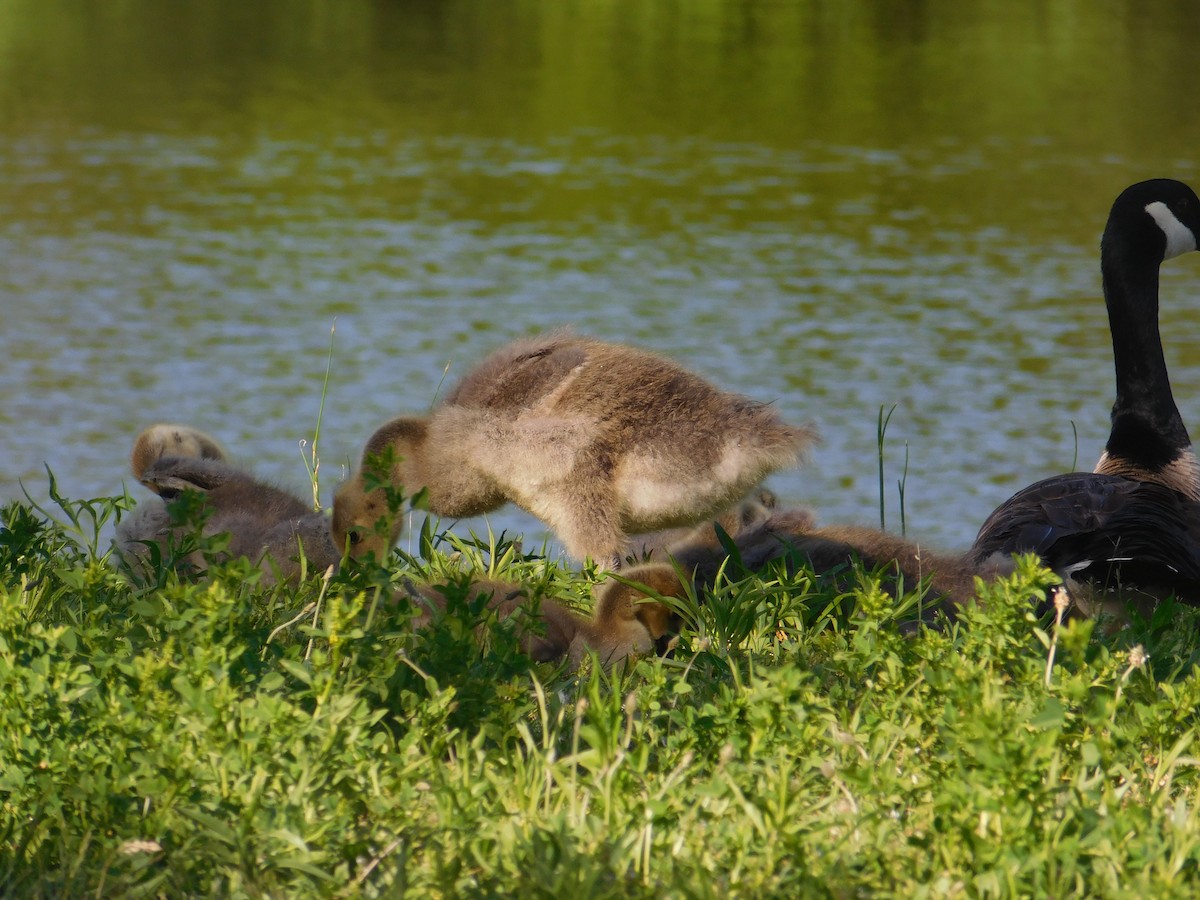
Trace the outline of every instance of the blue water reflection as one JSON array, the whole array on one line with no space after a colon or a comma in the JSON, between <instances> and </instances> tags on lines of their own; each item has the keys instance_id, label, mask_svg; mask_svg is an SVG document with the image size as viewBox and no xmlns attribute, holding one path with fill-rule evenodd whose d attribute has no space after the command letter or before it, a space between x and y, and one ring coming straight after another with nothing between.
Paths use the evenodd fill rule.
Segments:
<instances>
[{"instance_id":1,"label":"blue water reflection","mask_svg":"<svg viewBox=\"0 0 1200 900\"><path fill-rule=\"evenodd\" d=\"M896 482L904 476L908 533L949 547L967 544L987 511L1019 485L1074 465L1089 469L1104 442L1112 390L1111 355L1099 287L1097 239L1110 201L1127 182L1157 174L1197 181L1198 124L1159 69L1144 70L1133 55L1097 60L1095 46L1117 34L1169 66L1196 38L1195 22L1165 6L1141 7L1157 28L1079 8L1076 22L1031 24L938 2L918 21L839 18L820 4L703 3L692 16L620 15L532 2L508 19L470 4L301 4L300 24L222 3L181 5L187 57L154 3L132 3L105 14L63 1L39 30L0 27L0 46L10 50L0 117L0 497L44 496L47 463L72 497L119 492L133 435L153 420L185 421L209 429L264 475L303 489L300 442L313 438L333 321L338 325L320 449L325 501L366 437L386 417L428 408L442 385L504 339L558 325L659 349L729 387L777 404L788 418L817 420L826 438L807 468L772 479L784 500L813 505L824 522L878 522L877 414L896 405L885 444L888 527L900 527ZM1163 272L1165 346L1185 420L1200 422L1195 258L1182 258ZM537 522L507 511L491 523L542 540ZM964 34L991 52L970 58L954 39ZM1024 40L1034 49L1014 63L999 51ZM1116 73L1138 84L1139 104L1129 106ZM1065 106L1068 74L1088 90ZM581 41L572 14L594 27L595 41ZM15 5L16 24L33 19L33 5Z\"/></svg>"}]
</instances>

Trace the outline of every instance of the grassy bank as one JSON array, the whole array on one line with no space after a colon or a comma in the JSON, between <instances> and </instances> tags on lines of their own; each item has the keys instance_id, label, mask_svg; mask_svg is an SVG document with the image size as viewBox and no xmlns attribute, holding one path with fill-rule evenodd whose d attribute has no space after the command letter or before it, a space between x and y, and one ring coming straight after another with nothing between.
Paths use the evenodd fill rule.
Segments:
<instances>
[{"instance_id":1,"label":"grassy bank","mask_svg":"<svg viewBox=\"0 0 1200 900\"><path fill-rule=\"evenodd\" d=\"M722 585L670 660L652 659L612 678L591 667L576 675L522 658L510 622L473 634L486 610L466 595L434 629L413 632L410 608L385 599L386 570L309 580L299 589L261 588L245 563L220 566L207 584L183 584L163 570L149 584L134 584L106 560L92 520L112 514L114 502L98 501L55 511L65 527L22 505L6 507L0 537L0 893L27 896L219 895L334 896L505 894L557 896L1194 895L1200 880L1200 801L1193 747L1200 696L1196 612L1172 606L1111 635L1080 622L1058 628L1029 612L1054 579L1031 562L985 591L986 611L970 609L954 627L904 634L916 597L893 603L865 574L857 591L837 597L807 575L772 572ZM587 608L588 578L500 546L494 574L539 584L544 593ZM428 573L485 565L485 554L426 535Z\"/></svg>"}]
</instances>

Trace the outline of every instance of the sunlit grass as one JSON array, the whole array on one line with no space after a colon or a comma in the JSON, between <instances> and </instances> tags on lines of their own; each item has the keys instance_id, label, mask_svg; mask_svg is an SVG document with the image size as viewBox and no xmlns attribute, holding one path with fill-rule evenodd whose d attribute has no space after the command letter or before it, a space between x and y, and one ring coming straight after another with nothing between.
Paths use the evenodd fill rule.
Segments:
<instances>
[{"instance_id":1,"label":"sunlit grass","mask_svg":"<svg viewBox=\"0 0 1200 900\"><path fill-rule=\"evenodd\" d=\"M1111 636L1087 622L1037 620L1031 610L1054 587L1055 578L1026 559L1012 577L982 588L985 603L938 629L907 629L917 598L890 599L867 572L842 595L808 573L780 569L720 581L711 596L678 601L688 626L671 658L645 660L615 676L588 661L578 674L525 659L510 623L490 623L483 641L474 633L489 611L465 590L432 629L413 631L414 610L390 590L401 578L444 580L464 571L521 581L583 609L590 605L591 581L493 535L472 542L419 528L419 555L295 588L263 588L244 561L215 566L206 584L181 583L171 572L134 584L91 541L96 527L126 504L123 498L75 503L61 499L60 525L23 503L4 508L0 557L0 894L28 896L249 895L832 896L1186 896L1195 892L1200 854L1200 801L1194 744L1200 689L1195 611L1171 605Z\"/></svg>"}]
</instances>

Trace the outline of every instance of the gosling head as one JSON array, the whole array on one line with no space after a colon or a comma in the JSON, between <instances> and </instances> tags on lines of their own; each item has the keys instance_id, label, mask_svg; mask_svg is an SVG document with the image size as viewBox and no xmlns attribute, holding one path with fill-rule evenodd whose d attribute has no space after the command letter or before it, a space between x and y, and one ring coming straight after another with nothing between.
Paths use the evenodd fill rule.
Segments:
<instances>
[{"instance_id":1,"label":"gosling head","mask_svg":"<svg viewBox=\"0 0 1200 900\"><path fill-rule=\"evenodd\" d=\"M400 511L392 499L395 494L382 485L369 489L364 486L362 475L358 474L340 487L335 496L330 528L335 549L359 560L372 553L381 562L399 537L402 525Z\"/></svg>"},{"instance_id":2,"label":"gosling head","mask_svg":"<svg viewBox=\"0 0 1200 900\"><path fill-rule=\"evenodd\" d=\"M400 418L385 424L372 435L364 449L360 470L338 490L335 496L331 524L331 535L336 549L357 559L365 558L369 554L382 561L401 534L402 524L400 491L405 487L405 474L415 468L412 462L423 443L426 427L422 419Z\"/></svg>"},{"instance_id":3,"label":"gosling head","mask_svg":"<svg viewBox=\"0 0 1200 900\"><path fill-rule=\"evenodd\" d=\"M158 460L164 457L177 457L225 461L229 456L216 440L202 431L186 425L159 423L144 429L135 440L131 456L131 469L135 478L141 479L144 473Z\"/></svg>"},{"instance_id":4,"label":"gosling head","mask_svg":"<svg viewBox=\"0 0 1200 900\"><path fill-rule=\"evenodd\" d=\"M674 566L663 563L651 563L632 568L625 573L621 580L611 579L597 590L593 621L580 625L569 649L571 664L576 667L589 650L595 651L606 668L618 665L628 658L666 652L672 645L680 623L678 617L668 605L652 598L651 594L679 598L686 596L687 587Z\"/></svg>"}]
</instances>

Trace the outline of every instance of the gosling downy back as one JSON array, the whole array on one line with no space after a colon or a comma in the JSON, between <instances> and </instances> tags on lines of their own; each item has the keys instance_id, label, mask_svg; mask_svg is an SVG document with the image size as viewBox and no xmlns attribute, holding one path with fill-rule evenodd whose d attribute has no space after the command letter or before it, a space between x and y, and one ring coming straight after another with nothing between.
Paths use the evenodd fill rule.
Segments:
<instances>
[{"instance_id":1,"label":"gosling downy back","mask_svg":"<svg viewBox=\"0 0 1200 900\"><path fill-rule=\"evenodd\" d=\"M424 489L431 512L452 517L479 515L511 501L550 524L573 557L617 566L630 534L697 523L735 503L772 471L795 464L816 438L813 428L785 425L770 406L720 390L670 360L630 347L557 332L517 341L498 350L472 369L428 418L399 418L382 426L367 444L364 467L382 452L391 451L394 462L383 475L409 496ZM349 537L351 553L380 552L375 530L381 507L380 488L368 489L360 471L335 499L334 540L341 547ZM382 529L385 543L393 542L400 531L394 521Z\"/></svg>"}]
</instances>

